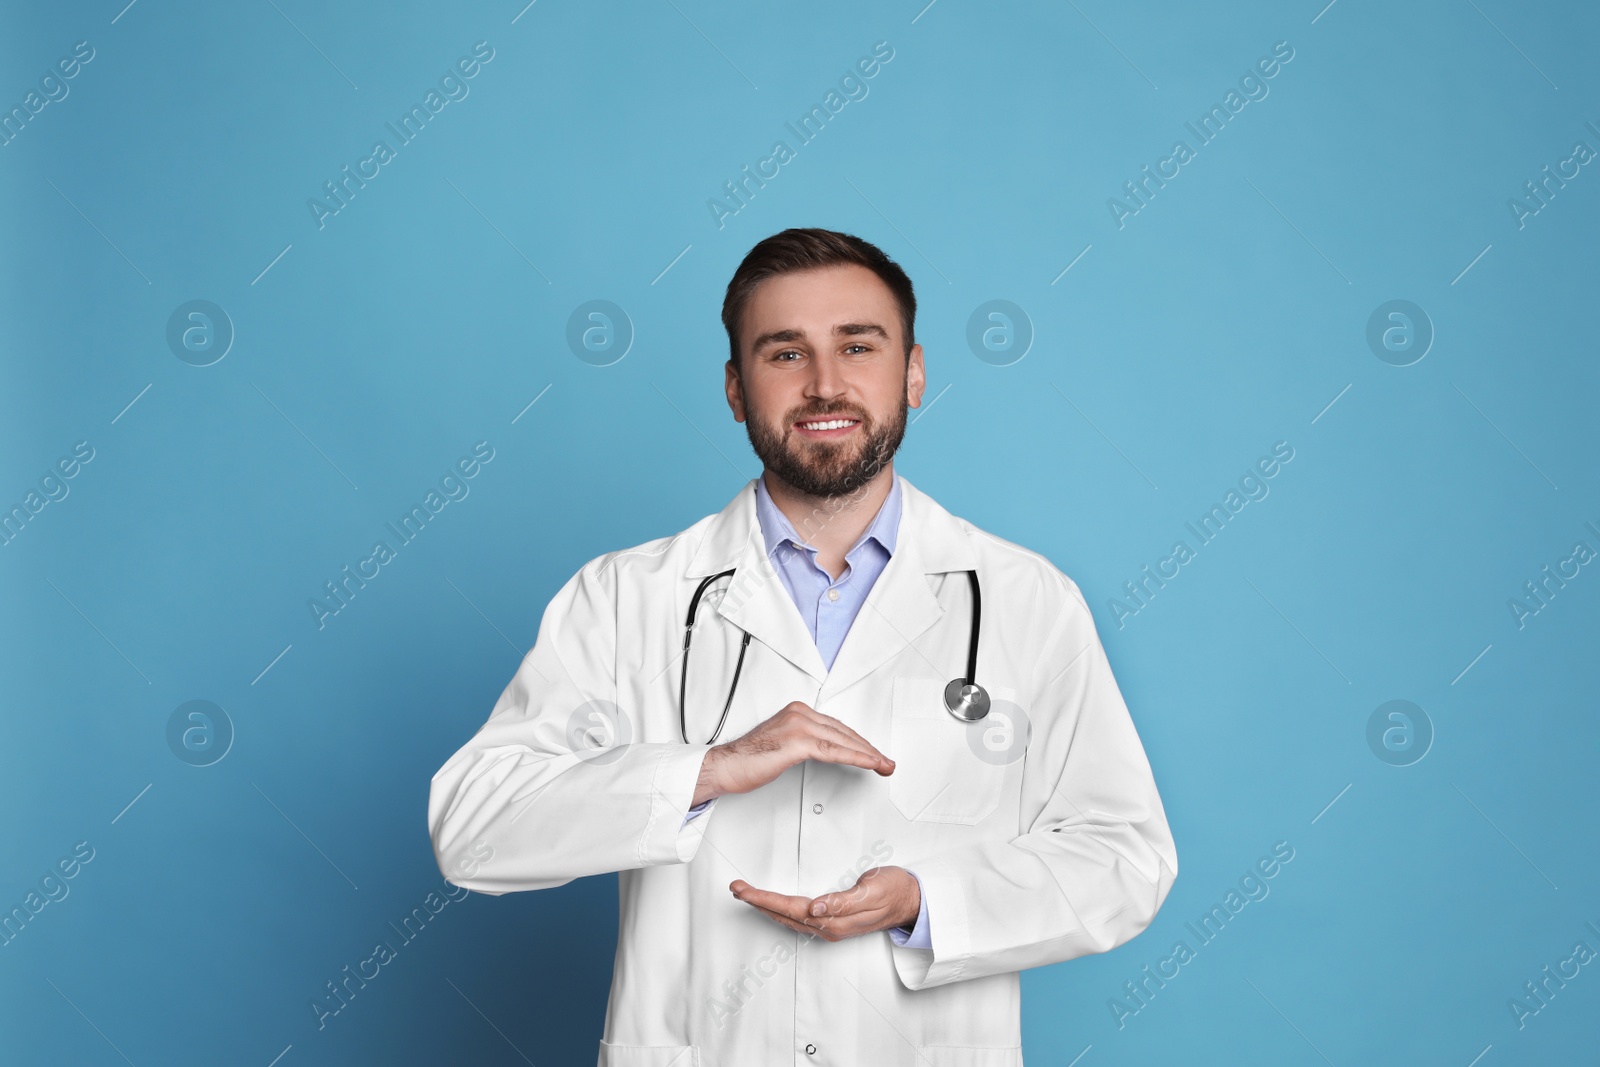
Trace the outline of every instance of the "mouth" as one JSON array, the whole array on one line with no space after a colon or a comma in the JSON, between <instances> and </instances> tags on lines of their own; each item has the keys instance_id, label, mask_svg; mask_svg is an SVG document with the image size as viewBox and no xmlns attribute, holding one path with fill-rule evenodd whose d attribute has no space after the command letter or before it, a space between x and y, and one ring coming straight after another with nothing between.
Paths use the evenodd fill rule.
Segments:
<instances>
[{"instance_id":1,"label":"mouth","mask_svg":"<svg viewBox=\"0 0 1600 1067\"><path fill-rule=\"evenodd\" d=\"M793 427L802 437L816 439L829 439L842 437L854 432L860 426L860 420L843 416L829 418L804 420L793 423Z\"/></svg>"}]
</instances>

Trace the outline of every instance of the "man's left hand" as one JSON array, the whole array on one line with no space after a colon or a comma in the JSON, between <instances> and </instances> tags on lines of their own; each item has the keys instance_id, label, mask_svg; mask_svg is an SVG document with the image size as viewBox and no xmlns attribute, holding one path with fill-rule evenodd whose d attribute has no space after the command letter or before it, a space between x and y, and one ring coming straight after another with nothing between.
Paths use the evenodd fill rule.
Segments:
<instances>
[{"instance_id":1,"label":"man's left hand","mask_svg":"<svg viewBox=\"0 0 1600 1067\"><path fill-rule=\"evenodd\" d=\"M812 898L785 895L755 888L743 880L735 880L729 885L733 895L787 927L831 942L897 926L912 927L920 914L921 900L918 882L908 871L896 866L872 868L863 873L852 888Z\"/></svg>"}]
</instances>

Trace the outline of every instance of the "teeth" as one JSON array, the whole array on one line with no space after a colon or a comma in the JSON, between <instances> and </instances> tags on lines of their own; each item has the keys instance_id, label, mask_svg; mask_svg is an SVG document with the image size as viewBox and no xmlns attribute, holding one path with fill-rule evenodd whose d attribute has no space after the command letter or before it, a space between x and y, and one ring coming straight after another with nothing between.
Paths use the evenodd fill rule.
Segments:
<instances>
[{"instance_id":1,"label":"teeth","mask_svg":"<svg viewBox=\"0 0 1600 1067\"><path fill-rule=\"evenodd\" d=\"M854 424L856 420L848 419L839 419L817 422L801 423L802 428L813 430L825 430L843 428Z\"/></svg>"}]
</instances>

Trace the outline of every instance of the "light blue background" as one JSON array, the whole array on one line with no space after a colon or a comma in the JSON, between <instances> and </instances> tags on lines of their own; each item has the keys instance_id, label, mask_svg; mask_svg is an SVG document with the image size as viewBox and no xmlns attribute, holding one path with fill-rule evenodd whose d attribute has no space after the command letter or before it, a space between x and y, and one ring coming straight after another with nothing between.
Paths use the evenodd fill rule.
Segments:
<instances>
[{"instance_id":1,"label":"light blue background","mask_svg":"<svg viewBox=\"0 0 1600 1067\"><path fill-rule=\"evenodd\" d=\"M440 883L424 825L429 776L481 723L534 637L544 604L585 559L679 530L723 505L760 468L722 399L722 289L752 243L792 224L834 227L879 243L917 282L933 402L912 426L896 467L955 514L1046 554L1081 585L1154 768L1179 848L1180 879L1151 929L1113 952L1024 975L1028 1063L1542 1064L1591 1055L1600 1033L1600 969L1589 965L1520 1030L1506 1003L1597 926L1595 649L1600 575L1587 566L1520 630L1506 602L1597 527L1594 302L1600 172L1588 165L1520 229L1507 201L1581 140L1600 150L1595 9L1474 0L1226 5L730 3L349 4L97 2L7 7L0 42L0 104L10 109L81 39L96 55L0 154L4 198L0 503L10 509L81 439L96 455L0 554L5 612L1 906L9 910L80 840L96 855L0 954L0 1060L76 1064L592 1063L615 942L614 878L450 905L322 1032L307 1004ZM306 604L481 439L496 455L418 539L319 631ZM322 230L305 205L480 40L495 59ZM1280 440L1295 458L1166 588L1120 628L1108 603ZM1281 840L1296 858L1120 1030L1107 1004ZM1295 58L1121 230L1106 205L1281 40ZM706 202L770 146L879 40L895 57L720 230ZM164 340L169 315L193 298L222 305L238 334L226 358L203 369L178 360ZM223 706L237 733L226 759L196 769L167 747L168 716L194 698ZM1437 333L1420 363L1391 367L1366 346L1367 317L1392 298L1420 304ZM617 302L637 333L625 359L596 368L567 348L567 316L592 298ZM1366 743L1368 717L1391 698L1418 703L1437 734L1420 763L1389 766ZM996 367L967 348L968 316L994 298L1022 306L1035 334L1025 359Z\"/></svg>"}]
</instances>

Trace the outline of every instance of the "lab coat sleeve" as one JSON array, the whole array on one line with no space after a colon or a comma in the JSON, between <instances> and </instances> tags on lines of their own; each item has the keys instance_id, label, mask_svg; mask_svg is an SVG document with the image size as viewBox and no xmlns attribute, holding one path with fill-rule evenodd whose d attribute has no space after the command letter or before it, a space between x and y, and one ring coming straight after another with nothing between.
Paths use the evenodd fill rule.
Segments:
<instances>
[{"instance_id":1,"label":"lab coat sleeve","mask_svg":"<svg viewBox=\"0 0 1600 1067\"><path fill-rule=\"evenodd\" d=\"M898 946L925 949L931 948L931 936L928 913L928 905L926 895L920 895L920 878L918 882L920 901L918 915L912 928L908 931L903 927L891 927L887 931L893 943ZM915 872L908 872L915 878Z\"/></svg>"},{"instance_id":2,"label":"lab coat sleeve","mask_svg":"<svg viewBox=\"0 0 1600 1067\"><path fill-rule=\"evenodd\" d=\"M708 800L689 808L684 817L684 823L686 824L700 814L706 810L711 801Z\"/></svg>"},{"instance_id":3,"label":"lab coat sleeve","mask_svg":"<svg viewBox=\"0 0 1600 1067\"><path fill-rule=\"evenodd\" d=\"M1107 951L1126 942L1148 926L1173 886L1178 869L1175 846L1148 761L1095 630L1092 615L1074 583L1057 571L1062 609L1043 647L1032 689L1038 706L1023 708L1032 723L1021 785L1020 835L964 844L916 858L915 868L929 912L939 914L941 924L931 930L931 949L892 947L895 968L905 986L913 990L1044 965Z\"/></svg>"},{"instance_id":4,"label":"lab coat sleeve","mask_svg":"<svg viewBox=\"0 0 1600 1067\"><path fill-rule=\"evenodd\" d=\"M487 894L555 887L582 876L692 860L716 804L686 823L706 746L638 742L642 708L616 707L617 604L613 554L589 562L561 588L544 612L536 640L482 726L432 777L428 805L429 831L438 865L449 883ZM583 739L597 731L608 740L628 742L598 748Z\"/></svg>"}]
</instances>

